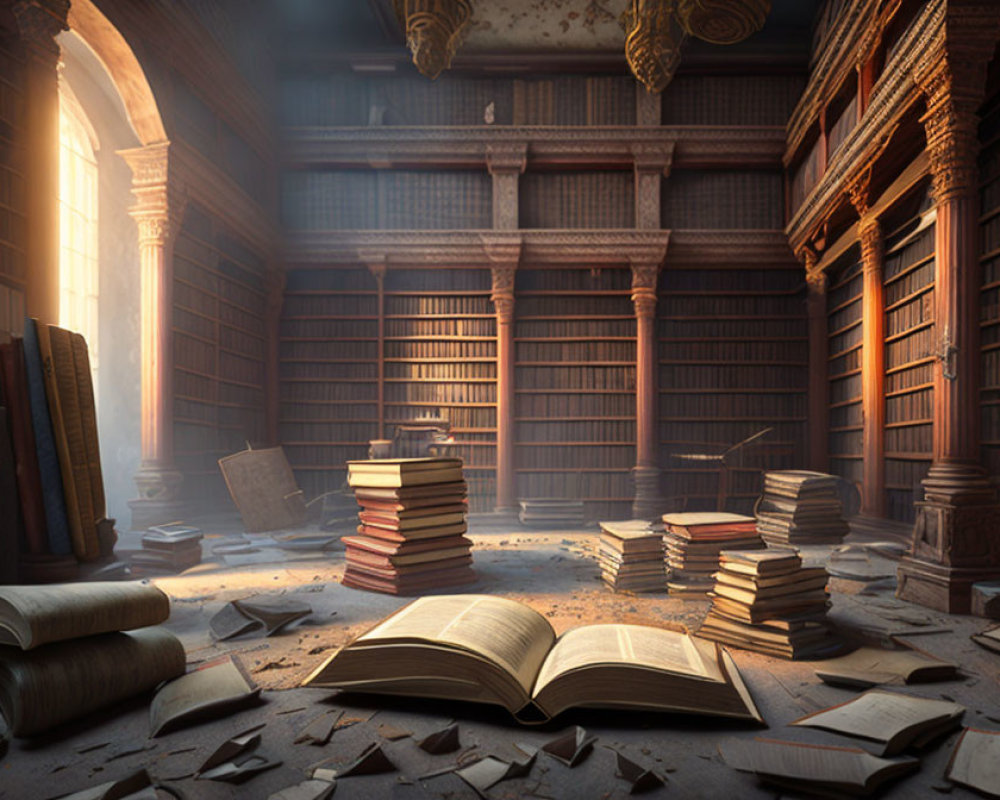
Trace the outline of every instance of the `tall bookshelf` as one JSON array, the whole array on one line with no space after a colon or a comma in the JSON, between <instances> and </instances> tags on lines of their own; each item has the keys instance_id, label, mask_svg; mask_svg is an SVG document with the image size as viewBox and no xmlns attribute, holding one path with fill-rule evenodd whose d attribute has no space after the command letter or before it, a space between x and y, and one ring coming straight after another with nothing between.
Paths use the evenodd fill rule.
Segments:
<instances>
[{"instance_id":1,"label":"tall bookshelf","mask_svg":"<svg viewBox=\"0 0 1000 800\"><path fill-rule=\"evenodd\" d=\"M383 369L385 438L392 438L397 424L428 416L448 419L455 442L448 454L463 458L471 511L492 510L496 502L496 318L490 301L491 277L489 269L449 269L388 269L384 284L384 312Z\"/></svg>"},{"instance_id":2,"label":"tall bookshelf","mask_svg":"<svg viewBox=\"0 0 1000 800\"><path fill-rule=\"evenodd\" d=\"M264 439L264 367L266 344L261 322L265 312L264 263L197 206L188 205L174 248L174 284L173 335L174 357L174 452L176 467L185 475L184 494L194 502L225 494L216 460L220 457L244 448L248 441L257 445Z\"/></svg>"},{"instance_id":3,"label":"tall bookshelf","mask_svg":"<svg viewBox=\"0 0 1000 800\"><path fill-rule=\"evenodd\" d=\"M25 82L23 52L10 34L0 27L0 331L19 335L23 331L24 303L24 282L26 278L25 243L26 226L25 221L26 201L23 169L24 155L24 104Z\"/></svg>"},{"instance_id":4,"label":"tall bookshelf","mask_svg":"<svg viewBox=\"0 0 1000 800\"><path fill-rule=\"evenodd\" d=\"M693 453L716 454L767 427L774 429L730 468L726 510L749 513L761 490L761 470L800 466L795 457L804 450L806 413L807 338L802 272L795 264L753 269L730 264L671 268L669 259L659 281L658 324L659 360L659 440L663 472L661 492L688 510L709 510L717 508L719 471L715 466L676 458Z\"/></svg>"},{"instance_id":5,"label":"tall bookshelf","mask_svg":"<svg viewBox=\"0 0 1000 800\"><path fill-rule=\"evenodd\" d=\"M901 204L885 221L884 296L885 312L885 463L888 517L909 523L915 519L914 501L922 498L920 483L931 463L933 423L933 367L935 355L934 292L935 269L934 252L935 239L932 201L926 188Z\"/></svg>"},{"instance_id":6,"label":"tall bookshelf","mask_svg":"<svg viewBox=\"0 0 1000 800\"><path fill-rule=\"evenodd\" d=\"M992 476L1000 475L1000 91L983 107L979 132L981 150L979 163L981 230L980 260L982 273L981 302L981 336L982 358L981 401L981 437L983 461Z\"/></svg>"},{"instance_id":7,"label":"tall bookshelf","mask_svg":"<svg viewBox=\"0 0 1000 800\"><path fill-rule=\"evenodd\" d=\"M557 497L583 500L589 519L628 517L632 497L630 470L635 464L635 348L636 324L631 299L631 272L622 268L573 268L544 270L521 268L516 277L515 330L515 457L518 497Z\"/></svg>"},{"instance_id":8,"label":"tall bookshelf","mask_svg":"<svg viewBox=\"0 0 1000 800\"><path fill-rule=\"evenodd\" d=\"M863 479L863 414L862 381L863 325L863 268L859 245L854 245L831 266L828 274L827 309L827 368L829 399L828 444L830 472L839 475L858 487Z\"/></svg>"}]
</instances>

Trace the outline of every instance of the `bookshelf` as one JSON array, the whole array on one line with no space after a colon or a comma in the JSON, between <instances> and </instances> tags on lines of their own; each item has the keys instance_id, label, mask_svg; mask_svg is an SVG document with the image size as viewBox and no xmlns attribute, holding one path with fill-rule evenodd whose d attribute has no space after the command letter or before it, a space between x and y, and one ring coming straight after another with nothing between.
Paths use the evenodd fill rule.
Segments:
<instances>
[{"instance_id":1,"label":"bookshelf","mask_svg":"<svg viewBox=\"0 0 1000 800\"><path fill-rule=\"evenodd\" d=\"M27 267L25 257L25 217L26 205L25 182L23 173L24 153L23 139L25 126L24 112L25 77L23 55L0 28L0 331L20 335L23 329L24 305L24 285Z\"/></svg>"},{"instance_id":2,"label":"bookshelf","mask_svg":"<svg viewBox=\"0 0 1000 800\"><path fill-rule=\"evenodd\" d=\"M660 276L657 315L659 354L659 422L663 496L685 502L686 510L709 510L717 507L718 469L676 459L676 454L717 453L769 426L774 430L729 471L727 510L749 513L761 489L761 470L801 466L795 460L805 447L807 352L808 343L804 305L804 285L800 268L794 263L749 267L724 262L671 266L670 257Z\"/></svg>"},{"instance_id":3,"label":"bookshelf","mask_svg":"<svg viewBox=\"0 0 1000 800\"><path fill-rule=\"evenodd\" d=\"M630 471L635 463L635 348L636 324L630 296L631 274L627 268L518 269L515 286L515 460L518 497L559 497L584 500L588 519L628 517L632 496Z\"/></svg>"},{"instance_id":4,"label":"bookshelf","mask_svg":"<svg viewBox=\"0 0 1000 800\"><path fill-rule=\"evenodd\" d=\"M922 498L920 483L931 463L933 423L933 374L935 343L934 309L935 243L933 203L925 188L900 204L885 221L885 255L883 273L885 312L885 464L888 517L909 523L915 519L914 501Z\"/></svg>"},{"instance_id":5,"label":"bookshelf","mask_svg":"<svg viewBox=\"0 0 1000 800\"><path fill-rule=\"evenodd\" d=\"M491 511L496 501L496 322L490 298L491 278L489 269L412 269L388 269L384 285L384 438L392 438L396 425L424 416L448 418L455 442L448 454L463 458L471 511Z\"/></svg>"},{"instance_id":6,"label":"bookshelf","mask_svg":"<svg viewBox=\"0 0 1000 800\"><path fill-rule=\"evenodd\" d=\"M828 447L830 471L857 486L863 482L863 406L862 383L863 323L863 267L859 245L849 248L830 268L827 296L827 372L829 392Z\"/></svg>"},{"instance_id":7,"label":"bookshelf","mask_svg":"<svg viewBox=\"0 0 1000 800\"><path fill-rule=\"evenodd\" d=\"M635 226L633 174L623 171L596 170L592 171L566 171L528 172L520 179L519 194L520 228L562 229L567 228L630 228Z\"/></svg>"},{"instance_id":8,"label":"bookshelf","mask_svg":"<svg viewBox=\"0 0 1000 800\"><path fill-rule=\"evenodd\" d=\"M174 455L177 468L186 475L185 494L193 502L227 494L216 461L220 457L245 448L247 441L258 444L263 440L265 427L264 393L266 341L261 322L265 314L264 263L196 205L188 206L174 246L173 329L174 365Z\"/></svg>"},{"instance_id":9,"label":"bookshelf","mask_svg":"<svg viewBox=\"0 0 1000 800\"><path fill-rule=\"evenodd\" d=\"M982 108L979 137L982 148L979 160L980 172L979 176L981 248L981 371L981 437L983 462L992 476L1000 475L1000 92Z\"/></svg>"}]
</instances>

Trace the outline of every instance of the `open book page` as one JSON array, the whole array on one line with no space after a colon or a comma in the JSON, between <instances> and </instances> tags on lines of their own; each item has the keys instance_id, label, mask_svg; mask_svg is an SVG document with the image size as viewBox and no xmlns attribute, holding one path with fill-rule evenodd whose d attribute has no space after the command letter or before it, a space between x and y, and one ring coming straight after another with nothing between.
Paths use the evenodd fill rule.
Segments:
<instances>
[{"instance_id":1,"label":"open book page","mask_svg":"<svg viewBox=\"0 0 1000 800\"><path fill-rule=\"evenodd\" d=\"M353 646L401 641L422 640L449 645L471 651L487 658L511 674L528 694L540 666L555 639L555 634L547 620L531 608L508 599L479 595L451 595L420 598L358 639Z\"/></svg>"},{"instance_id":2,"label":"open book page","mask_svg":"<svg viewBox=\"0 0 1000 800\"><path fill-rule=\"evenodd\" d=\"M571 630L561 635L550 651L538 675L532 694L535 695L552 680L574 669L603 664L624 664L643 667L720 682L725 680L715 661L713 645L711 657L706 657L692 638L681 632L642 626L618 624L589 625Z\"/></svg>"},{"instance_id":3,"label":"open book page","mask_svg":"<svg viewBox=\"0 0 1000 800\"><path fill-rule=\"evenodd\" d=\"M0 643L17 645L26 650L43 644L102 633L129 630L159 624L168 618L170 611L168 596L153 585L136 582L86 582L82 583L27 586L0 586Z\"/></svg>"}]
</instances>

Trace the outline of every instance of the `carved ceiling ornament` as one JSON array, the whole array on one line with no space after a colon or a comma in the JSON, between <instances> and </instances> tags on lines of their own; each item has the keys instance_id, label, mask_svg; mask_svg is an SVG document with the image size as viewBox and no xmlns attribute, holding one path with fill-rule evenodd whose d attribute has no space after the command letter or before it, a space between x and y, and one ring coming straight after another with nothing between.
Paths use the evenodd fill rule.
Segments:
<instances>
[{"instance_id":1,"label":"carved ceiling ornament","mask_svg":"<svg viewBox=\"0 0 1000 800\"><path fill-rule=\"evenodd\" d=\"M742 41L762 28L771 8L771 0L678 0L677 15L681 24L687 33L712 44L727 45Z\"/></svg>"},{"instance_id":2,"label":"carved ceiling ornament","mask_svg":"<svg viewBox=\"0 0 1000 800\"><path fill-rule=\"evenodd\" d=\"M69 27L67 21L70 4L69 0L17 0L12 6L22 38L35 48L51 55L58 56L60 48L53 38Z\"/></svg>"},{"instance_id":3,"label":"carved ceiling ornament","mask_svg":"<svg viewBox=\"0 0 1000 800\"><path fill-rule=\"evenodd\" d=\"M396 14L405 31L407 44L412 54L413 62L421 73L432 80L449 67L460 42L461 34L471 18L472 10L470 0L394 0Z\"/></svg>"},{"instance_id":4,"label":"carved ceiling ornament","mask_svg":"<svg viewBox=\"0 0 1000 800\"><path fill-rule=\"evenodd\" d=\"M648 91L654 93L661 93L672 79L680 60L680 47L685 35L674 15L674 0L632 0L631 10L626 15L627 33L625 47L625 55L632 72Z\"/></svg>"}]
</instances>

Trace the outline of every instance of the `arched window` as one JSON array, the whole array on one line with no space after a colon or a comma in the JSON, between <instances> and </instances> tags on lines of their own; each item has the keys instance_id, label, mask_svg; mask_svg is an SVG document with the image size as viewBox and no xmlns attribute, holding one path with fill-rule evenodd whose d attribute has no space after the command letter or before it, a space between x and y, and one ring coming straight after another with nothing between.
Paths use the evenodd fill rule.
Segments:
<instances>
[{"instance_id":1,"label":"arched window","mask_svg":"<svg viewBox=\"0 0 1000 800\"><path fill-rule=\"evenodd\" d=\"M87 340L92 368L95 372L99 362L98 333L98 304L99 282L98 259L98 195L97 138L82 108L65 81L60 81L60 295L59 326L81 333Z\"/></svg>"}]
</instances>

